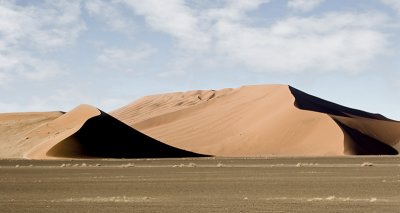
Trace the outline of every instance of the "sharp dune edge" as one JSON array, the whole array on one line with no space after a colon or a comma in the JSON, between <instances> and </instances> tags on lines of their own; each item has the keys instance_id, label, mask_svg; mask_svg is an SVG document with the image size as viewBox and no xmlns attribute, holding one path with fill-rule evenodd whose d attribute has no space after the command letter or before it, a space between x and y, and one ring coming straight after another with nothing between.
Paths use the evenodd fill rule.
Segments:
<instances>
[{"instance_id":1,"label":"sharp dune edge","mask_svg":"<svg viewBox=\"0 0 400 213\"><path fill-rule=\"evenodd\" d=\"M42 159L65 158L141 158L217 156L252 157L278 155L291 156L329 156L352 155L396 155L400 149L400 122L391 120L383 116L341 106L307 94L287 85L261 85L257 86L246 86L234 89L195 91L147 96L108 114L88 105L81 105L66 113L58 112L36 113L8 113L0 114L0 158L19 158Z\"/></svg>"}]
</instances>

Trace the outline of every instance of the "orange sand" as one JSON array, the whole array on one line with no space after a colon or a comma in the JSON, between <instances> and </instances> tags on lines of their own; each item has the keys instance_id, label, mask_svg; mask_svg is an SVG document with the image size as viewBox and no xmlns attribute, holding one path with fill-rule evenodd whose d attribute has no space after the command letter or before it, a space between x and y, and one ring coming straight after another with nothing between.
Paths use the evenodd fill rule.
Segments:
<instances>
[{"instance_id":1,"label":"orange sand","mask_svg":"<svg viewBox=\"0 0 400 213\"><path fill-rule=\"evenodd\" d=\"M182 92L148 96L107 114L89 105L82 105L64 114L60 112L38 113L12 113L0 114L0 158L32 158L36 159L106 157L120 158L151 157L192 157L205 155L218 156L252 157L278 155L291 156L330 156L370 154L397 154L400 149L400 123L386 118L378 114L374 114L341 106L307 94L286 85L258 85L232 89Z\"/></svg>"}]
</instances>

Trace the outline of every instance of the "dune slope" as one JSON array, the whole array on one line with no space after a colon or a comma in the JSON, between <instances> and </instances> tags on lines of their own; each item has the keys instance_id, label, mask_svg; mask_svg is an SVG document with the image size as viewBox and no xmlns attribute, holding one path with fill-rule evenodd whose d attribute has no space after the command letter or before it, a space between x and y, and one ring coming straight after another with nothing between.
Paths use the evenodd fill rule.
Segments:
<instances>
[{"instance_id":1,"label":"dune slope","mask_svg":"<svg viewBox=\"0 0 400 213\"><path fill-rule=\"evenodd\" d=\"M0 158L10 158L21 157L34 146L38 144L28 142L28 134L38 128L54 120L64 114L61 112L28 112L24 113L0 113ZM38 143L41 141L35 141Z\"/></svg>"},{"instance_id":2,"label":"dune slope","mask_svg":"<svg viewBox=\"0 0 400 213\"><path fill-rule=\"evenodd\" d=\"M184 93L175 93L147 96L110 113L118 119L150 136L173 146L194 152L219 156L257 156L280 155L315 155L324 156L331 155L390 154L398 154L400 137L400 124L378 114L374 114L341 106L307 94L286 85L260 85L258 86L247 86L236 89L227 89L220 91L192 91Z\"/></svg>"}]
</instances>

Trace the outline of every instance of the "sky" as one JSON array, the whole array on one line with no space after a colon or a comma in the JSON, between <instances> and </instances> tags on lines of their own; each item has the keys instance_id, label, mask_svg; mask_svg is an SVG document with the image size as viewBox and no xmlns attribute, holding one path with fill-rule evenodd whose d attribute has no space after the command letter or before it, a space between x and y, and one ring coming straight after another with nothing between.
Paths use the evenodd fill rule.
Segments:
<instances>
[{"instance_id":1,"label":"sky","mask_svg":"<svg viewBox=\"0 0 400 213\"><path fill-rule=\"evenodd\" d=\"M313 95L347 106L381 114L400 121L400 0L195 0L46 0L0 0L0 112L69 110L82 103L93 105L105 111L110 111L146 95L189 90L235 88L244 85L267 84L287 84Z\"/></svg>"}]
</instances>

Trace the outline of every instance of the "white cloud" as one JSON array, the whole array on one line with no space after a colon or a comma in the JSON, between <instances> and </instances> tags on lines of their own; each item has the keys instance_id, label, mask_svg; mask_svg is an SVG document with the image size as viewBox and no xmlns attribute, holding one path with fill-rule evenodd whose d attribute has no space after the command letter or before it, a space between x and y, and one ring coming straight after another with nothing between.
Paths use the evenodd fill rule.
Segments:
<instances>
[{"instance_id":1,"label":"white cloud","mask_svg":"<svg viewBox=\"0 0 400 213\"><path fill-rule=\"evenodd\" d=\"M388 19L384 14L376 12L366 12L362 13L350 12L336 12L315 16L293 16L280 19L269 25L253 25L248 12L255 10L268 1L220 1L216 3L189 8L184 0L161 1L134 1L124 1L135 10L137 14L142 15L153 29L166 33L178 40L180 51L177 55L176 63L172 62L172 66L179 68L171 72L182 73L182 70L194 65L191 61L198 64L200 60L207 61L211 58L215 60L228 61L232 64L244 66L253 70L265 72L294 72L313 71L326 72L330 71L357 72L367 67L369 63L381 54L385 52L388 45L388 39L386 33L381 29L388 23ZM291 8L305 11L311 9L323 1L292 1L288 3ZM186 59L184 63L178 63L182 58Z\"/></svg>"},{"instance_id":2,"label":"white cloud","mask_svg":"<svg viewBox=\"0 0 400 213\"><path fill-rule=\"evenodd\" d=\"M176 38L180 46L187 49L192 49L196 51L204 51L209 50L212 40L212 36L211 34L213 30L212 26L217 19L241 20L246 18L245 13L258 8L261 4L269 2L271 0L254 0L248 1L226 0L215 2L213 0L209 8L209 2L197 3L201 4L203 8L190 8L184 0L171 0L167 1L149 0L145 1L135 0L120 0L129 6L139 15L144 16L146 21L150 27L157 31L166 33L174 38ZM216 7L212 5L220 5Z\"/></svg>"},{"instance_id":3,"label":"white cloud","mask_svg":"<svg viewBox=\"0 0 400 213\"><path fill-rule=\"evenodd\" d=\"M381 2L391 7L395 10L396 10L399 15L400 13L400 1L398 0L381 0Z\"/></svg>"},{"instance_id":4,"label":"white cloud","mask_svg":"<svg viewBox=\"0 0 400 213\"><path fill-rule=\"evenodd\" d=\"M109 1L99 0L84 1L85 8L89 13L89 14L94 16L105 22L107 26L112 30L119 32L128 33L128 34L132 33L134 28L134 24L133 20L128 18L121 13L118 5L114 3Z\"/></svg>"},{"instance_id":5,"label":"white cloud","mask_svg":"<svg viewBox=\"0 0 400 213\"><path fill-rule=\"evenodd\" d=\"M201 61L201 56L195 56L190 52L183 53L185 52L180 52L178 56L176 56L177 60L172 60L168 63L167 68L167 69L157 75L160 77L180 76L186 74L188 67L192 66L194 63L196 58L200 58Z\"/></svg>"},{"instance_id":6,"label":"white cloud","mask_svg":"<svg viewBox=\"0 0 400 213\"><path fill-rule=\"evenodd\" d=\"M310 11L314 9L321 4L324 0L289 0L288 2L288 6L290 9L299 11L306 12Z\"/></svg>"},{"instance_id":7,"label":"white cloud","mask_svg":"<svg viewBox=\"0 0 400 213\"><path fill-rule=\"evenodd\" d=\"M23 52L18 52L18 50L14 50L13 52L0 52L0 86L4 86L8 85L12 82L19 81L24 81L29 80L38 81L45 80L63 73L64 69L58 65L59 64L53 61L48 61L38 58L34 57L27 53Z\"/></svg>"},{"instance_id":8,"label":"white cloud","mask_svg":"<svg viewBox=\"0 0 400 213\"><path fill-rule=\"evenodd\" d=\"M266 28L253 28L228 22L220 23L218 33L220 40L218 43L218 50L232 59L233 62L239 62L259 71L292 72L298 72L310 70L327 71L336 71L343 70L355 72L360 70L366 66L370 60L385 51L387 40L385 34L378 31L377 29L385 20L381 14L369 14L332 13L320 17L301 18L303 17L294 17L284 20L279 21L270 27ZM373 20L369 22L358 21L360 20Z\"/></svg>"},{"instance_id":9,"label":"white cloud","mask_svg":"<svg viewBox=\"0 0 400 213\"><path fill-rule=\"evenodd\" d=\"M52 49L73 43L78 37L80 32L85 29L85 26L80 19L80 3L77 1L45 1L44 3L33 6L18 6L5 1L0 1L0 32L2 33L3 41L8 47L26 47L44 50Z\"/></svg>"},{"instance_id":10,"label":"white cloud","mask_svg":"<svg viewBox=\"0 0 400 213\"><path fill-rule=\"evenodd\" d=\"M89 96L86 92L80 85L75 84L73 85L69 85L62 88L47 91L44 95L35 94L31 94L26 97L21 101L17 102L8 102L4 101L0 102L0 112L17 112L24 111L28 112L41 111L45 110L48 111L54 111L61 110L68 111L80 104L85 103L89 103L93 101L93 96Z\"/></svg>"},{"instance_id":11,"label":"white cloud","mask_svg":"<svg viewBox=\"0 0 400 213\"><path fill-rule=\"evenodd\" d=\"M200 50L209 48L209 37L206 32L199 29L201 24L194 14L195 12L185 4L184 0L172 0L168 1L150 0L143 1L139 0L124 0L125 3L136 11L136 13L145 17L146 21L154 30L168 34L177 39L182 47Z\"/></svg>"},{"instance_id":12,"label":"white cloud","mask_svg":"<svg viewBox=\"0 0 400 213\"><path fill-rule=\"evenodd\" d=\"M242 21L247 18L246 17L246 12L251 11L256 9L261 5L270 2L270 0L260 0L238 1L233 1L225 0L227 1L222 1L222 6L218 7L212 7L202 12L204 14L201 14L207 21L212 22L219 19L235 21Z\"/></svg>"},{"instance_id":13,"label":"white cloud","mask_svg":"<svg viewBox=\"0 0 400 213\"><path fill-rule=\"evenodd\" d=\"M134 72L137 65L142 63L146 61L150 56L154 54L157 50L149 45L144 45L134 50L129 49L113 48L107 48L103 49L101 53L97 56L96 60L102 71L105 68L110 69L114 71Z\"/></svg>"},{"instance_id":14,"label":"white cloud","mask_svg":"<svg viewBox=\"0 0 400 213\"><path fill-rule=\"evenodd\" d=\"M39 2L35 5L19 6L12 1L0 1L0 77L1 79L0 86L7 84L15 80L45 80L61 72L60 66L56 62L49 59L41 59L49 53L71 44L75 42L81 31L85 29L85 25L80 18L80 5L79 1L47 1Z\"/></svg>"},{"instance_id":15,"label":"white cloud","mask_svg":"<svg viewBox=\"0 0 400 213\"><path fill-rule=\"evenodd\" d=\"M216 1L192 1L190 8L185 0L180 0L160 1L154 0L145 1L127 0L121 0L127 5L135 11L139 15L144 16L146 22L153 30L165 33L176 39L179 48L174 50L173 54L175 54L176 60L172 59L168 64L167 71L159 74L159 76L181 75L195 62L202 59L204 55L210 56L209 52L214 50L215 44L214 32L215 30L214 24L220 20L241 21L247 20L246 13L257 8L261 5L271 0L260 0L242 1L228 0Z\"/></svg>"}]
</instances>

